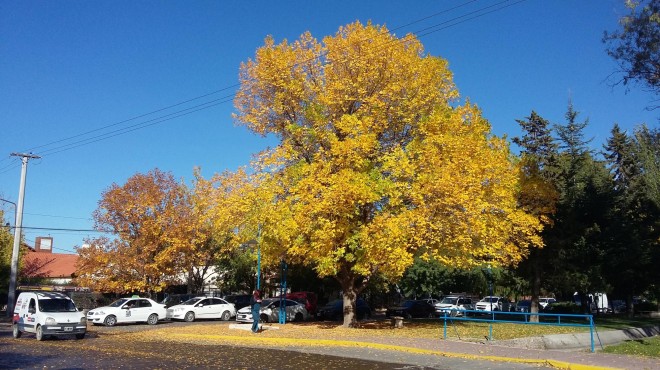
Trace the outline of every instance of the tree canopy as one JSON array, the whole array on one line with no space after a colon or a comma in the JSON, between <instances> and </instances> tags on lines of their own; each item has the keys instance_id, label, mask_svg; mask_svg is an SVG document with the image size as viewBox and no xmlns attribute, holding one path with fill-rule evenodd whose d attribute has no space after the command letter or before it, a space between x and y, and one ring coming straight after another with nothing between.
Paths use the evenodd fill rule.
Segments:
<instances>
[{"instance_id":1,"label":"tree canopy","mask_svg":"<svg viewBox=\"0 0 660 370\"><path fill-rule=\"evenodd\" d=\"M626 5L631 12L619 20L621 29L611 33L605 33L603 40L608 46L607 52L619 65L620 71L623 75L621 82L626 85L632 82L638 82L655 94L660 93L660 0L649 0L639 1L627 0Z\"/></svg>"},{"instance_id":2,"label":"tree canopy","mask_svg":"<svg viewBox=\"0 0 660 370\"><path fill-rule=\"evenodd\" d=\"M77 280L78 284L103 291L122 293L133 292L145 292L149 294L160 291L175 280L180 268L180 263L188 261L183 257L194 237L194 221L191 210L190 197L184 187L175 180L171 174L155 169L146 174L135 174L122 186L114 184L104 192L98 208L93 215L96 228L115 234L115 238L104 237L87 240L87 246L76 249L80 256L77 269Z\"/></svg>"},{"instance_id":3,"label":"tree canopy","mask_svg":"<svg viewBox=\"0 0 660 370\"><path fill-rule=\"evenodd\" d=\"M242 64L240 72L241 86L236 96L237 121L257 133L275 135L280 141L278 145L260 156L257 168L263 177L261 192L268 195L262 203L264 256L272 260L285 259L314 266L320 276L335 276L342 288L346 310L344 325L352 325L355 297L375 273L392 279L400 277L416 256L432 257L445 264L467 267L488 263L499 264L518 263L528 252L528 247L541 246L539 219L518 205L519 170L511 155L506 141L491 134L489 124L476 106L468 102L461 105L446 60L425 54L421 43L411 34L398 39L384 27L357 22L340 28L336 35L327 37L320 42L307 33L291 44L285 40L278 44L269 36L254 58Z\"/></svg>"}]
</instances>

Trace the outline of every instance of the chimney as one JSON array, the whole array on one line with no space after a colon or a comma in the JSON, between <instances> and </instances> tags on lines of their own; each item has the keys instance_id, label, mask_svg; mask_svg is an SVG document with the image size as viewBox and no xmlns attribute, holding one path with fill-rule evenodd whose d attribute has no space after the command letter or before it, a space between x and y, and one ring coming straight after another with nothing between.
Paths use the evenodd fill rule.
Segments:
<instances>
[{"instance_id":1,"label":"chimney","mask_svg":"<svg viewBox=\"0 0 660 370\"><path fill-rule=\"evenodd\" d=\"M53 238L51 237L36 237L35 242L35 251L38 252L52 253Z\"/></svg>"}]
</instances>

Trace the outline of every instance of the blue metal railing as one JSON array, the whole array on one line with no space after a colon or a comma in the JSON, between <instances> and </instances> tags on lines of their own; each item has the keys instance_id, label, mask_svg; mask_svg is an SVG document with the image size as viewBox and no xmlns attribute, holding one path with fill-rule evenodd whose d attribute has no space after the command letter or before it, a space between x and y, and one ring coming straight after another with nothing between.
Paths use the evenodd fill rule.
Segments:
<instances>
[{"instance_id":1,"label":"blue metal railing","mask_svg":"<svg viewBox=\"0 0 660 370\"><path fill-rule=\"evenodd\" d=\"M471 310L454 309L450 310L445 310L443 315L439 317L444 320L444 339L447 339L447 321L468 321L489 323L489 335L488 339L492 341L493 323L509 323L527 325L564 326L581 327L588 327L590 331L591 352L595 352L595 346L594 337L595 327L593 319L593 315L583 314L564 314L542 313L516 312ZM570 322L573 319L586 319L589 323L582 323ZM528 319L532 316L539 316L539 322L532 322ZM505 319L501 319L502 316L515 318L522 316L522 320ZM542 322L541 319L547 319ZM561 321L564 317L564 322Z\"/></svg>"}]
</instances>

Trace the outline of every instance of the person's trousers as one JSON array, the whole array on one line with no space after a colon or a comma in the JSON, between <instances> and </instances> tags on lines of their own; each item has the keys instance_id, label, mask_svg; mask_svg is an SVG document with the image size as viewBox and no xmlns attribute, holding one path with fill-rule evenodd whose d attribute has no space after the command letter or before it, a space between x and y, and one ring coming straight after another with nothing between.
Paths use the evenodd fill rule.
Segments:
<instances>
[{"instance_id":1,"label":"person's trousers","mask_svg":"<svg viewBox=\"0 0 660 370\"><path fill-rule=\"evenodd\" d=\"M252 326L251 330L255 333L259 330L259 322L260 310L260 306L259 304L255 304L252 308L253 325Z\"/></svg>"}]
</instances>

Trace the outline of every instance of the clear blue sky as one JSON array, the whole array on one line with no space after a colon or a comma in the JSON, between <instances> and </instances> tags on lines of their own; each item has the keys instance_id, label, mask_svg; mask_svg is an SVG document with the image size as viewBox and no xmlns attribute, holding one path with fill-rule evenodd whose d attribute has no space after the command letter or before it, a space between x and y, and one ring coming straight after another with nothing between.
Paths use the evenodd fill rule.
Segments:
<instances>
[{"instance_id":1,"label":"clear blue sky","mask_svg":"<svg viewBox=\"0 0 660 370\"><path fill-rule=\"evenodd\" d=\"M200 166L205 177L248 164L252 154L274 143L233 125L231 95L235 92L240 62L252 57L266 35L293 40L308 29L317 39L335 33L339 26L358 20L386 25L398 35L417 33L429 54L448 59L461 95L480 106L497 135L520 136L517 120L529 115L532 109L555 124L563 122L569 96L583 119L589 118L588 137L595 137L592 146L599 150L615 122L628 130L641 123L657 126L657 113L644 110L653 97L636 87L626 94L625 87L611 87L606 80L616 67L606 54L601 40L604 30L614 30L625 11L622 0L535 0L503 2L499 0L461 1L110 1L0 1L0 197L17 202L20 177L20 162L9 153L32 151L43 159L29 161L23 225L29 227L92 229L91 216L103 191L113 183L122 184L132 175L158 168L190 183L194 166ZM220 105L89 144L63 146L136 124L216 99ZM53 236L55 252L70 253L92 232L24 231L29 245L38 236ZM224 91L128 122L120 122L226 88ZM117 125L82 136L76 136L113 124ZM0 202L9 215L14 208ZM468 5L443 13L463 3Z\"/></svg>"}]
</instances>

